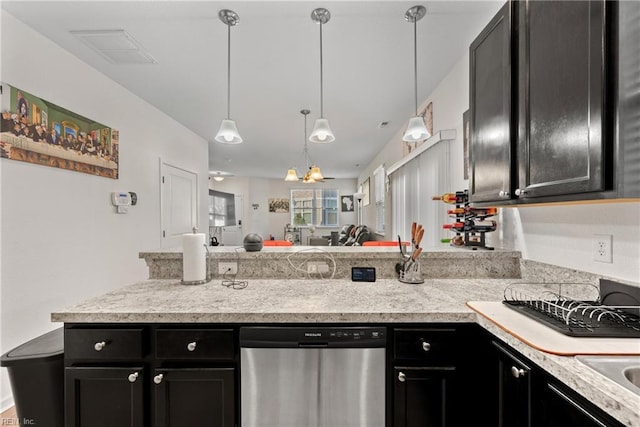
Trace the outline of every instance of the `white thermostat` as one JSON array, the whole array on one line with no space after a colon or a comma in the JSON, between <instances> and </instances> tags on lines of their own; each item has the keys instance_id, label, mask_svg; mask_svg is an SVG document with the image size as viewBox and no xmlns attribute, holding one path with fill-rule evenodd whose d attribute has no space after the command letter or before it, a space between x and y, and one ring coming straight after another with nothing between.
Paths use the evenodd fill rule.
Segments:
<instances>
[{"instance_id":1,"label":"white thermostat","mask_svg":"<svg viewBox=\"0 0 640 427\"><path fill-rule=\"evenodd\" d=\"M111 195L112 202L114 206L127 206L131 205L131 195L127 192L112 192Z\"/></svg>"},{"instance_id":2,"label":"white thermostat","mask_svg":"<svg viewBox=\"0 0 640 427\"><path fill-rule=\"evenodd\" d=\"M131 196L129 192L111 192L111 199L112 203L117 209L117 213L127 213L127 207L132 204L132 200Z\"/></svg>"}]
</instances>

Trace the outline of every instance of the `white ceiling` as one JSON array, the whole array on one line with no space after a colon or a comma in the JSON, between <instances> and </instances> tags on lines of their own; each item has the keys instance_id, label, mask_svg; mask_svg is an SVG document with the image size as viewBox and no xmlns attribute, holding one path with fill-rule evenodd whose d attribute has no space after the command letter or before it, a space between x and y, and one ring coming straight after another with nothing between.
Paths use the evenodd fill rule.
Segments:
<instances>
[{"instance_id":1,"label":"white ceiling","mask_svg":"<svg viewBox=\"0 0 640 427\"><path fill-rule=\"evenodd\" d=\"M303 171L304 120L299 110L309 108L308 133L319 115L320 103L319 61L319 29L309 16L315 7L326 7L331 13L331 20L323 27L324 61L324 115L330 121L336 140L330 144L309 144L310 159L322 168L324 175L339 178L355 178L381 149L406 123L413 113L413 25L404 20L404 14L416 1L224 1L1 1L2 8L209 141L209 169L239 176L283 178L288 168L294 166ZM419 2L427 7L427 14L418 24L418 100L424 100L467 50L470 43L500 7L503 1L450 1ZM125 29L159 62L154 65L113 65L69 33L73 30ZM217 143L213 139L226 112L227 64L227 28L216 16L222 8L234 9L240 17L239 25L231 28L231 116L236 122L245 143L231 146ZM389 127L379 129L381 121L389 121Z\"/></svg>"}]
</instances>

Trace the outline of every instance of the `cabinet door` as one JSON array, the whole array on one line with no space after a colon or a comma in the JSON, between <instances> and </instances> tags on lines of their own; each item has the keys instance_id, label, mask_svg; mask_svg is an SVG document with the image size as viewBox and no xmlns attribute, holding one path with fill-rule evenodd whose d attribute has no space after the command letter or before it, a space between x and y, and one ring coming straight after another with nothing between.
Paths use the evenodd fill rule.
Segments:
<instances>
[{"instance_id":1,"label":"cabinet door","mask_svg":"<svg viewBox=\"0 0 640 427\"><path fill-rule=\"evenodd\" d=\"M512 121L511 60L511 2L507 2L470 46L470 198L471 202L495 201L509 198L512 185Z\"/></svg>"},{"instance_id":2,"label":"cabinet door","mask_svg":"<svg viewBox=\"0 0 640 427\"><path fill-rule=\"evenodd\" d=\"M144 427L144 404L143 400L144 388L144 378L143 369L139 367L128 368L118 367L66 367L65 372L66 427Z\"/></svg>"},{"instance_id":3,"label":"cabinet door","mask_svg":"<svg viewBox=\"0 0 640 427\"><path fill-rule=\"evenodd\" d=\"M605 71L605 36L604 1L524 1L518 3L519 84L518 175L519 183L515 193L520 199L600 191L605 189L605 172L604 141L608 139L608 128L605 124L603 102L606 98Z\"/></svg>"},{"instance_id":4,"label":"cabinet door","mask_svg":"<svg viewBox=\"0 0 640 427\"><path fill-rule=\"evenodd\" d=\"M153 386L155 398L155 427L162 427L202 426L213 427L234 427L235 419L235 407L234 368L196 368L192 369L180 368L178 369L155 369L153 380Z\"/></svg>"},{"instance_id":5,"label":"cabinet door","mask_svg":"<svg viewBox=\"0 0 640 427\"><path fill-rule=\"evenodd\" d=\"M607 427L622 426L622 424L612 419L597 408L592 408L590 403L568 391L551 383L547 383L546 389L541 397L545 409L544 420L544 425L548 427Z\"/></svg>"},{"instance_id":6,"label":"cabinet door","mask_svg":"<svg viewBox=\"0 0 640 427\"><path fill-rule=\"evenodd\" d=\"M498 395L499 427L532 427L532 401L531 378L531 368L513 355L503 347L494 342L494 345L497 350L498 359L499 391Z\"/></svg>"},{"instance_id":7,"label":"cabinet door","mask_svg":"<svg viewBox=\"0 0 640 427\"><path fill-rule=\"evenodd\" d=\"M394 372L394 427L440 427L457 425L452 409L454 392L456 388L454 384L455 378L455 367L395 367Z\"/></svg>"}]
</instances>

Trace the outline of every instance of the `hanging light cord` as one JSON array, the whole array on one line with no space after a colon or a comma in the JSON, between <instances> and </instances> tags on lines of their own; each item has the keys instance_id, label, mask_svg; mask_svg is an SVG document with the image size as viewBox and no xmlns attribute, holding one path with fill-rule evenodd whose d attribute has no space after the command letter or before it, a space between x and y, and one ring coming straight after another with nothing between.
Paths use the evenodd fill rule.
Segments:
<instances>
[{"instance_id":1,"label":"hanging light cord","mask_svg":"<svg viewBox=\"0 0 640 427\"><path fill-rule=\"evenodd\" d=\"M319 23L320 29L320 93L320 99L321 103L320 110L320 117L323 118L323 38L322 31L323 23L321 22ZM306 118L305 120L305 126L306 124Z\"/></svg>"},{"instance_id":2,"label":"hanging light cord","mask_svg":"<svg viewBox=\"0 0 640 427\"><path fill-rule=\"evenodd\" d=\"M227 119L231 120L230 119L230 65L231 61L230 56L231 44L230 40L231 34L231 25L227 24L228 28L228 62L227 89Z\"/></svg>"},{"instance_id":3,"label":"hanging light cord","mask_svg":"<svg viewBox=\"0 0 640 427\"><path fill-rule=\"evenodd\" d=\"M413 21L414 25L414 86L415 106L416 116L418 116L418 99L417 90L418 92L417 85L417 20L415 16Z\"/></svg>"},{"instance_id":4,"label":"hanging light cord","mask_svg":"<svg viewBox=\"0 0 640 427\"><path fill-rule=\"evenodd\" d=\"M304 150L306 165L306 169L309 170L310 166L310 161L307 142L307 114L305 114L304 117Z\"/></svg>"}]
</instances>

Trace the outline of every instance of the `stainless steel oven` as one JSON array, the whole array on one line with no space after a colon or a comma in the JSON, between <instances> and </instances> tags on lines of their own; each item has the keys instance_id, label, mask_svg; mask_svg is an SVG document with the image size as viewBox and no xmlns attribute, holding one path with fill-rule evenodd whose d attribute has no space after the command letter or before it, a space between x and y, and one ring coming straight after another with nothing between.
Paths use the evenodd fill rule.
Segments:
<instances>
[{"instance_id":1,"label":"stainless steel oven","mask_svg":"<svg viewBox=\"0 0 640 427\"><path fill-rule=\"evenodd\" d=\"M285 327L244 327L240 329L241 381L241 426L246 427L385 427L385 375L386 327L333 327L329 328Z\"/></svg>"}]
</instances>

